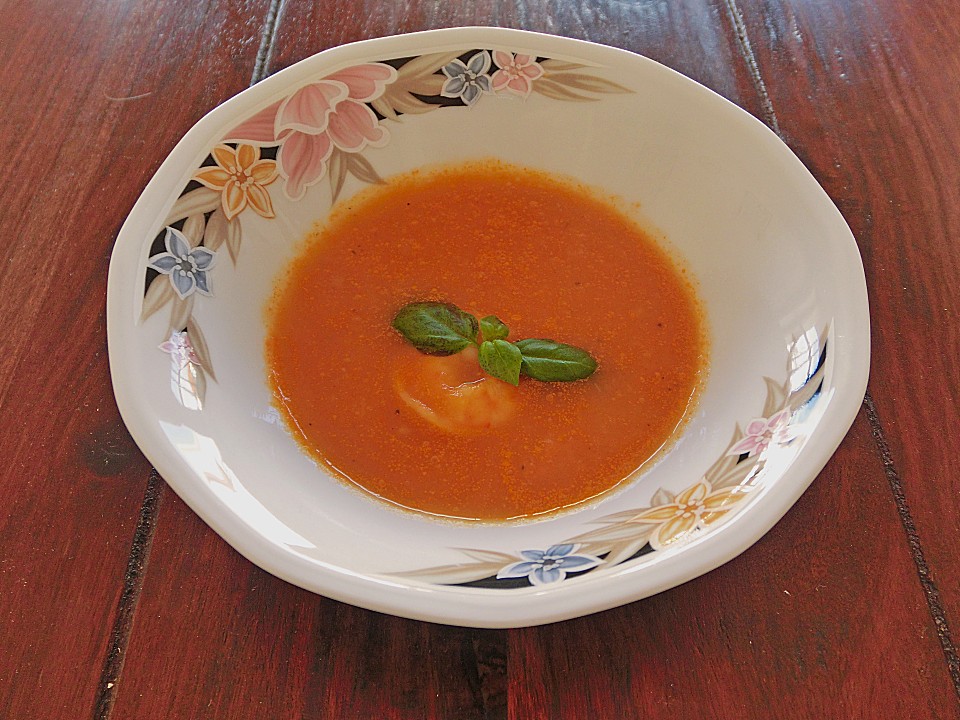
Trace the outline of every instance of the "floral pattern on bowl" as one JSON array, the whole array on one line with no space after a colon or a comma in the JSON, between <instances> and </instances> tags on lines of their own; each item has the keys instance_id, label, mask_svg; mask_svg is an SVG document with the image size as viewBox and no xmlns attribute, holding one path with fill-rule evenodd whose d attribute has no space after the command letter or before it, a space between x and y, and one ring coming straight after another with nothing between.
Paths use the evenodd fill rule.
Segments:
<instances>
[{"instance_id":1,"label":"floral pattern on bowl","mask_svg":"<svg viewBox=\"0 0 960 720\"><path fill-rule=\"evenodd\" d=\"M243 236L241 217L249 211L267 219L276 218L271 192L282 192L288 200L301 201L309 188L327 177L333 203L338 199L349 176L369 185L384 182L365 151L385 146L390 140L389 124L406 115L423 114L447 107L473 107L485 96L518 96L524 99L534 93L562 101L594 101L606 94L631 93L623 86L585 71L582 64L499 50L480 49L427 55L354 65L304 85L233 127L216 145L176 201L160 234L152 240L140 321L169 306L170 315L163 350L171 354L171 388L182 405L199 411L203 407L207 377L215 379L212 360L192 308L199 297L213 296L211 271L224 248L232 263L237 263ZM186 352L171 352L172 347L185 348Z\"/></svg>"}]
</instances>

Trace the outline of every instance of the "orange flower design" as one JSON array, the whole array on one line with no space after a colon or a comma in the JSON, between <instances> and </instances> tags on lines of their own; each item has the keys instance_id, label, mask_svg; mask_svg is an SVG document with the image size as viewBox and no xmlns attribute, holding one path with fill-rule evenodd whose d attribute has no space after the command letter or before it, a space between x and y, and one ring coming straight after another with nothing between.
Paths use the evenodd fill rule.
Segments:
<instances>
[{"instance_id":1,"label":"orange flower design","mask_svg":"<svg viewBox=\"0 0 960 720\"><path fill-rule=\"evenodd\" d=\"M696 528L705 528L723 517L738 502L747 494L742 487L727 488L714 490L708 481L701 480L675 496L663 491L668 502L648 509L633 517L630 522L658 526L651 535L650 543L653 548L659 550L675 542Z\"/></svg>"},{"instance_id":2,"label":"orange flower design","mask_svg":"<svg viewBox=\"0 0 960 720\"><path fill-rule=\"evenodd\" d=\"M270 196L265 187L274 181L278 175L276 162L268 159L260 159L260 152L257 147L241 143L236 149L224 144L219 144L211 152L217 166L208 166L200 168L194 175L194 179L209 188L221 192L221 199L225 216L229 220L235 217L249 205L260 215L266 218L274 218L275 214Z\"/></svg>"}]
</instances>

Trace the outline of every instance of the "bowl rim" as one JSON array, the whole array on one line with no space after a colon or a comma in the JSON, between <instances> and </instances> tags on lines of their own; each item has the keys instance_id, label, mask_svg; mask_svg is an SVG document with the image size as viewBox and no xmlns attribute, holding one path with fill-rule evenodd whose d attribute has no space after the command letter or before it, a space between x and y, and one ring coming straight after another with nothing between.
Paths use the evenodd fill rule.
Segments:
<instances>
[{"instance_id":1,"label":"bowl rim","mask_svg":"<svg viewBox=\"0 0 960 720\"><path fill-rule=\"evenodd\" d=\"M170 486L208 525L246 558L277 577L325 596L369 609L420 620L475 627L522 627L567 619L615 607L672 588L713 569L742 553L761 537L790 509L831 457L857 416L867 384L870 358L870 331L866 283L857 243L836 206L788 146L762 122L712 90L655 61L627 50L575 39L513 29L485 27L458 27L373 38L331 48L293 64L229 99L202 117L175 146L147 185L122 226L110 260L107 299L107 335L111 377L120 413L136 442ZM509 592L428 584L424 582L363 573L300 556L251 532L241 518L223 506L211 504L189 478L181 459L156 444L156 426L135 397L135 369L124 358L124 344L130 340L128 280L122 270L140 259L144 230L151 227L169 201L170 188L185 182L184 167L192 172L191 162L231 120L255 112L284 87L295 87L327 68L378 57L398 57L461 47L493 47L498 46L549 47L553 54L649 63L728 110L753 129L760 141L775 145L784 165L815 187L844 236L844 253L858 277L847 277L851 302L846 313L857 320L835 339L844 351L833 353L835 396L817 428L817 443L810 442L784 474L774 491L737 517L738 522L715 528L695 552L676 553L661 561L645 565L641 574L627 563L600 575L588 574L546 589L534 586Z\"/></svg>"}]
</instances>

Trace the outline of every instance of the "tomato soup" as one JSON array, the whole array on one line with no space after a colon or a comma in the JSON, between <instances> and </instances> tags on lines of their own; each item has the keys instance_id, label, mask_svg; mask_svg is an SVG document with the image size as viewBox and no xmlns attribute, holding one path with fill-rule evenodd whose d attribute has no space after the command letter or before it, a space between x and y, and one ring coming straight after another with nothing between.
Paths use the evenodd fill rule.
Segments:
<instances>
[{"instance_id":1,"label":"tomato soup","mask_svg":"<svg viewBox=\"0 0 960 720\"><path fill-rule=\"evenodd\" d=\"M705 369L706 345L701 309L689 278L653 239L612 204L583 188L531 170L491 161L399 176L344 203L313 233L280 282L268 313L267 366L276 401L292 432L310 454L344 480L398 506L437 515L490 521L529 517L573 506L609 491L628 478L672 439L693 404ZM420 353L390 325L395 315L406 303L447 301L478 317L495 315L509 327L508 341L544 337L588 350L598 363L594 375L574 382L539 382L523 376L517 387L483 373L474 347L444 358Z\"/></svg>"}]
</instances>

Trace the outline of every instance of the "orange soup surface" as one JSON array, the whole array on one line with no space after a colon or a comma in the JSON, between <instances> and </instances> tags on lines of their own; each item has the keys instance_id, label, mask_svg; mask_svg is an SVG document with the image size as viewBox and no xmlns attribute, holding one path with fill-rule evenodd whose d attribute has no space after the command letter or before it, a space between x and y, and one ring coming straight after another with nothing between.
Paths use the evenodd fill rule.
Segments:
<instances>
[{"instance_id":1,"label":"orange soup surface","mask_svg":"<svg viewBox=\"0 0 960 720\"><path fill-rule=\"evenodd\" d=\"M296 438L315 458L346 480L396 505L442 516L499 521L548 513L594 498L623 482L663 447L679 429L696 395L705 364L705 338L700 308L690 282L663 249L615 207L580 187L562 183L538 172L490 161L397 177L342 204L310 238L278 287L268 315L267 367L277 403ZM482 373L474 348L441 358L422 354L393 329L390 323L401 306L418 301L449 301L478 318L494 314L510 327L509 340L547 338L589 350L599 365L591 378L551 384L522 377L518 388Z\"/></svg>"}]
</instances>

